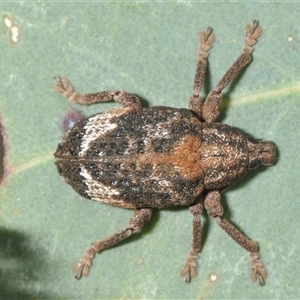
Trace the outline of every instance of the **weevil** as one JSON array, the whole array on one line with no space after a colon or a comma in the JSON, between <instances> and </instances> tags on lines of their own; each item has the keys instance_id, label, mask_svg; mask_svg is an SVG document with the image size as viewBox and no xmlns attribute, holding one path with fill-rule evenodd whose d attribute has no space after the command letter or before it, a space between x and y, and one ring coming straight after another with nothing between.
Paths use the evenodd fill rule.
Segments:
<instances>
[{"instance_id":1,"label":"weevil","mask_svg":"<svg viewBox=\"0 0 300 300\"><path fill-rule=\"evenodd\" d=\"M222 91L251 60L253 47L262 33L257 21L245 27L245 39L242 53L225 74L216 86L208 95L203 102L199 95L203 84L207 62L208 53L215 39L211 27L199 33L200 44L192 94L189 99L188 110L161 106L143 108L138 97L122 90L111 90L89 94L80 94L75 91L67 78L55 76L54 90L67 98L72 102L84 105L111 100L121 103L122 107L93 115L77 123L61 140L54 155L59 174L78 193L85 198L123 208L134 209L135 211L126 228L104 239L97 240L86 250L74 269L76 280L89 274L95 254L122 241L141 228L151 217L153 208L161 209L172 206L188 206L193 216L193 240L187 259L182 269L181 274L187 283L197 275L197 260L201 247L201 225L200 214L205 207L207 212L229 236L250 253L251 269L251 278L263 285L268 274L261 260L257 243L249 239L227 220L223 218L223 207L221 203L221 193L250 171L261 165L270 165L275 161L276 147L272 142L258 140L244 134L231 126L216 122L222 100Z\"/></svg>"}]
</instances>

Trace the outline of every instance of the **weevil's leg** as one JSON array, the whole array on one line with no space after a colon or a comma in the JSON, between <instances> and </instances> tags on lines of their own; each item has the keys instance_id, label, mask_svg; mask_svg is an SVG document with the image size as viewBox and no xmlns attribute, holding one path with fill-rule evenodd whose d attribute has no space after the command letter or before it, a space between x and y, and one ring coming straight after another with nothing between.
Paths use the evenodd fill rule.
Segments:
<instances>
[{"instance_id":1,"label":"weevil's leg","mask_svg":"<svg viewBox=\"0 0 300 300\"><path fill-rule=\"evenodd\" d=\"M252 271L251 276L252 281L258 281L260 285L264 285L264 282L267 277L267 272L263 264L260 260L260 256L258 247L257 243L251 240L246 237L236 228L228 221L222 218L223 212L223 208L220 201L220 192L216 190L211 190L206 196L204 200L204 204L205 208L210 216L215 219L219 226L234 240L247 251L250 252L251 270Z\"/></svg>"},{"instance_id":2,"label":"weevil's leg","mask_svg":"<svg viewBox=\"0 0 300 300\"><path fill-rule=\"evenodd\" d=\"M189 100L189 109L194 111L199 117L202 115L202 101L199 95L204 81L204 78L207 65L207 61L208 53L215 39L215 35L212 32L212 30L209 26L205 31L201 31L199 34L200 43L199 48L197 65L193 88L193 93Z\"/></svg>"},{"instance_id":3,"label":"weevil's leg","mask_svg":"<svg viewBox=\"0 0 300 300\"><path fill-rule=\"evenodd\" d=\"M148 220L150 220L153 211L149 208L144 209L139 209L135 211L134 216L130 220L128 224L126 229L120 231L104 239L95 241L88 249L86 249L82 257L79 262L75 265L73 269L75 274L75 278L79 279L83 276L88 276L90 269L92 265L92 261L95 256L95 254L118 243L127 238L134 232L138 231Z\"/></svg>"},{"instance_id":4,"label":"weevil's leg","mask_svg":"<svg viewBox=\"0 0 300 300\"><path fill-rule=\"evenodd\" d=\"M87 105L98 102L103 102L113 100L121 104L125 107L132 107L136 109L141 109L141 103L139 99L135 96L130 94L125 91L121 90L114 91L110 90L101 92L86 94L80 94L75 92L71 84L67 78L57 76L54 78L56 82L53 87L54 90L62 95L67 98L70 102L74 103L78 103L83 105Z\"/></svg>"},{"instance_id":5,"label":"weevil's leg","mask_svg":"<svg viewBox=\"0 0 300 300\"><path fill-rule=\"evenodd\" d=\"M258 38L262 32L261 27L259 27L257 21L253 21L253 23L245 27L245 40L242 54L239 57L232 66L228 70L212 92L210 92L203 106L202 118L207 122L210 123L215 121L219 114L219 108L222 101L222 96L221 92L236 76L244 66L248 64L251 60L252 55L251 54L253 50L252 46L256 43Z\"/></svg>"},{"instance_id":6,"label":"weevil's leg","mask_svg":"<svg viewBox=\"0 0 300 300\"><path fill-rule=\"evenodd\" d=\"M193 205L189 208L194 217L193 220L193 239L191 248L184 266L181 271L181 276L183 276L185 280L185 282L190 282L192 277L193 278L197 276L197 265L198 253L200 252L201 248L201 222L200 215L203 209L203 198L201 195L201 197L197 203Z\"/></svg>"}]
</instances>

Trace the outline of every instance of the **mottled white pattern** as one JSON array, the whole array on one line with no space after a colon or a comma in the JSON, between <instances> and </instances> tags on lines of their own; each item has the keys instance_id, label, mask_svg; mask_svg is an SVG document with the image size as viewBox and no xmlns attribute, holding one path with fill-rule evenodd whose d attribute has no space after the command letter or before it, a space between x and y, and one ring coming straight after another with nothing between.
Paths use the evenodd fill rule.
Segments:
<instances>
[{"instance_id":1,"label":"mottled white pattern","mask_svg":"<svg viewBox=\"0 0 300 300\"><path fill-rule=\"evenodd\" d=\"M89 120L85 126L84 128L85 132L85 134L82 139L81 150L79 153L79 156L84 156L86 151L89 149L90 143L94 141L103 135L117 127L117 123L113 123L112 120L114 117L118 117L128 112L128 108L122 108L120 109L114 109L94 116L89 118ZM101 156L101 153L99 153L99 156Z\"/></svg>"},{"instance_id":2,"label":"mottled white pattern","mask_svg":"<svg viewBox=\"0 0 300 300\"><path fill-rule=\"evenodd\" d=\"M167 122L160 122L156 124L155 125L151 124L144 125L143 128L147 133L147 138L144 139L145 149L146 152L152 152L153 148L152 144L153 140L153 138L168 138L170 135L170 124Z\"/></svg>"},{"instance_id":3,"label":"mottled white pattern","mask_svg":"<svg viewBox=\"0 0 300 300\"><path fill-rule=\"evenodd\" d=\"M156 187L155 186L153 191L158 193L162 192L167 193L171 195L174 194L174 182L164 179L163 181L162 178L159 176L150 176L151 180L154 180L158 182L158 185Z\"/></svg>"},{"instance_id":4,"label":"mottled white pattern","mask_svg":"<svg viewBox=\"0 0 300 300\"><path fill-rule=\"evenodd\" d=\"M141 128L147 132L147 137L142 139L145 145L145 152L152 152L152 146L153 138L168 138L170 135L170 126L169 124L160 122L155 125L151 124L146 124ZM137 142L139 142L135 139L128 139L127 142L128 142L128 146L124 153L124 155L128 155L129 153L130 155L133 150L135 152L138 146L137 147Z\"/></svg>"},{"instance_id":5,"label":"mottled white pattern","mask_svg":"<svg viewBox=\"0 0 300 300\"><path fill-rule=\"evenodd\" d=\"M170 133L170 124L167 122L160 122L156 124L155 125L151 124L144 125L143 128L148 134L151 137L155 137L162 138L168 136Z\"/></svg>"},{"instance_id":6,"label":"mottled white pattern","mask_svg":"<svg viewBox=\"0 0 300 300\"><path fill-rule=\"evenodd\" d=\"M111 187L107 186L100 182L92 178L92 177L86 168L82 165L80 165L80 169L81 169L80 175L84 177L85 179L83 180L87 188L87 192L88 196L97 201L108 203L111 197L116 195L120 195L120 193L118 190Z\"/></svg>"},{"instance_id":7,"label":"mottled white pattern","mask_svg":"<svg viewBox=\"0 0 300 300\"><path fill-rule=\"evenodd\" d=\"M137 141L134 139L127 139L128 146L125 151L124 154L125 155L130 155L133 150L135 152L137 148Z\"/></svg>"}]
</instances>

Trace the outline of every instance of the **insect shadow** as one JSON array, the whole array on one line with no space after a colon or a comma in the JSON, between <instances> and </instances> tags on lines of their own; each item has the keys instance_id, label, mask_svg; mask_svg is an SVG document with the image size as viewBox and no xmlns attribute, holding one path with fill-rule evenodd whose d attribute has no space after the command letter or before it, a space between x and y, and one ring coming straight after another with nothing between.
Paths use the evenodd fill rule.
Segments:
<instances>
[{"instance_id":1,"label":"insect shadow","mask_svg":"<svg viewBox=\"0 0 300 300\"><path fill-rule=\"evenodd\" d=\"M36 247L32 247L30 246L32 242L29 237L25 234L15 230L0 228L0 299L52 299L57 298L52 294L46 293L35 288L38 280L40 280L40 270L45 261L41 249L38 251Z\"/></svg>"}]
</instances>

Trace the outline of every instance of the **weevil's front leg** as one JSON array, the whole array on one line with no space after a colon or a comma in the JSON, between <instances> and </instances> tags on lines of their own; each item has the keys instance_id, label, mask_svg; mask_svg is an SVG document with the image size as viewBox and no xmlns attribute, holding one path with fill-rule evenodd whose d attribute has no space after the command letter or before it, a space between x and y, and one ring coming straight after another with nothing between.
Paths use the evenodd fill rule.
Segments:
<instances>
[{"instance_id":1,"label":"weevil's front leg","mask_svg":"<svg viewBox=\"0 0 300 300\"><path fill-rule=\"evenodd\" d=\"M139 99L135 96L130 94L125 91L121 90L113 91L110 90L101 92L86 94L80 94L75 92L71 84L68 79L64 77L59 77L57 76L54 78L56 82L53 87L55 91L67 98L70 102L74 103L78 103L83 105L87 105L98 102L103 102L113 100L121 104L125 107L132 107L136 109L141 109L141 103Z\"/></svg>"},{"instance_id":2,"label":"weevil's front leg","mask_svg":"<svg viewBox=\"0 0 300 300\"><path fill-rule=\"evenodd\" d=\"M253 50L252 46L256 43L258 38L262 32L261 27L259 27L257 21L253 21L253 23L245 27L245 40L242 54L239 57L226 73L217 85L215 89L208 95L203 107L202 117L206 122L210 123L215 121L219 114L219 108L222 101L222 96L221 92L236 76L244 66L248 64L251 60L251 54Z\"/></svg>"},{"instance_id":3,"label":"weevil's front leg","mask_svg":"<svg viewBox=\"0 0 300 300\"><path fill-rule=\"evenodd\" d=\"M150 220L153 211L149 208L144 209L140 209L136 210L134 216L130 220L128 224L126 229L120 231L104 239L95 241L88 249L86 249L82 257L79 262L75 265L73 269L75 274L75 278L79 279L83 276L88 276L90 269L92 265L92 261L95 256L95 254L118 243L127 238L134 232L138 231L148 220Z\"/></svg>"},{"instance_id":4,"label":"weevil's front leg","mask_svg":"<svg viewBox=\"0 0 300 300\"><path fill-rule=\"evenodd\" d=\"M215 39L215 35L212 32L212 30L209 26L205 31L201 31L199 34L200 42L198 56L197 67L195 77L194 79L193 92L192 96L189 99L189 109L192 110L200 117L202 113L202 101L199 95L204 81L204 78L207 65L207 61L208 53Z\"/></svg>"},{"instance_id":5,"label":"weevil's front leg","mask_svg":"<svg viewBox=\"0 0 300 300\"><path fill-rule=\"evenodd\" d=\"M252 281L258 281L260 285L264 285L264 282L267 277L267 272L263 264L260 260L260 256L258 247L257 243L251 240L246 237L234 227L231 223L226 220L222 218L223 212L223 208L220 201L220 192L216 190L211 190L213 191L209 191L204 200L204 205L209 215L214 218L220 227L234 240L247 251L250 252L251 270L252 271L251 276Z\"/></svg>"},{"instance_id":6,"label":"weevil's front leg","mask_svg":"<svg viewBox=\"0 0 300 300\"><path fill-rule=\"evenodd\" d=\"M201 222L200 215L203 209L203 200L202 195L200 200L195 204L191 206L190 207L190 211L193 215L194 216L193 221L193 239L191 249L188 255L188 257L184 266L181 271L181 276L183 276L185 280L185 282L190 282L192 277L193 278L197 276L197 265L198 253L200 252L201 248Z\"/></svg>"}]
</instances>

